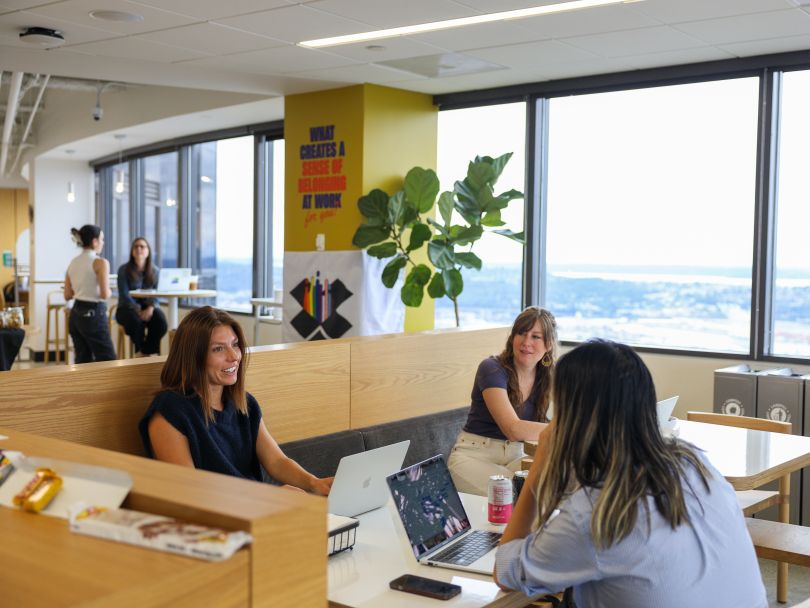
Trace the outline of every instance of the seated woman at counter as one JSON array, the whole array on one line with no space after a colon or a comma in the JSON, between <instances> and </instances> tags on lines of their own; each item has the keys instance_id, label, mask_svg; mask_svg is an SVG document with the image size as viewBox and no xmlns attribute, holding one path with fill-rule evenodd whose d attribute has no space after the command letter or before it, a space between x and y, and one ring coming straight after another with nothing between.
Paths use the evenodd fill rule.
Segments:
<instances>
[{"instance_id":1,"label":"seated woman at counter","mask_svg":"<svg viewBox=\"0 0 810 608\"><path fill-rule=\"evenodd\" d=\"M129 261L120 267L117 274L118 298L118 307L116 313L116 320L123 328L132 341L136 356L147 356L160 353L160 341L167 331L167 322L165 316L153 298L134 298L128 293L132 290L156 288L158 280L159 267L152 265L151 248L146 239L138 236L132 243Z\"/></svg>"},{"instance_id":2,"label":"seated woman at counter","mask_svg":"<svg viewBox=\"0 0 810 608\"><path fill-rule=\"evenodd\" d=\"M630 347L612 342L597 340L582 344L561 358L554 373L554 420L540 438L538 452L496 556L496 580L503 589L518 589L529 595L573 587L574 602L580 607L675 608L698 606L765 608L768 604L754 549L732 487L695 447L677 440L664 440L658 427L655 390L649 370Z\"/></svg>"},{"instance_id":3,"label":"seated woman at counter","mask_svg":"<svg viewBox=\"0 0 810 608\"><path fill-rule=\"evenodd\" d=\"M277 481L318 494L327 495L333 478L317 478L285 456L265 426L260 408L254 397L245 391L246 344L241 327L232 317L223 311L207 306L193 310L180 323L161 374L161 391L156 396L139 424L139 429L147 454L158 460L259 481L262 477L260 465Z\"/></svg>"},{"instance_id":4,"label":"seated woman at counter","mask_svg":"<svg viewBox=\"0 0 810 608\"><path fill-rule=\"evenodd\" d=\"M522 440L536 440L548 421L549 398L554 359L557 348L556 322L550 311L537 307L528 307L515 319L504 350L500 355L490 357L481 362L476 374L471 396L471 405L467 420L450 454L448 465L458 491L486 496L489 476L496 475L511 477L519 467L524 454Z\"/></svg>"}]
</instances>

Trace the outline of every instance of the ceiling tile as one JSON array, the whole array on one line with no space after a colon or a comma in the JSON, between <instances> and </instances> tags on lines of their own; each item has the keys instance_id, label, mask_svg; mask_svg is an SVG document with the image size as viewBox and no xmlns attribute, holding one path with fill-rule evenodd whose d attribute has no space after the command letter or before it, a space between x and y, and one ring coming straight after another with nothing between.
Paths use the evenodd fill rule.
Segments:
<instances>
[{"instance_id":1,"label":"ceiling tile","mask_svg":"<svg viewBox=\"0 0 810 608\"><path fill-rule=\"evenodd\" d=\"M375 41L329 47L328 52L364 63L368 63L428 55L439 53L445 50L431 45L415 41L408 37L396 37ZM369 50L369 46L383 48Z\"/></svg>"},{"instance_id":2,"label":"ceiling tile","mask_svg":"<svg viewBox=\"0 0 810 608\"><path fill-rule=\"evenodd\" d=\"M97 0L66 0L30 9L31 13L62 20L84 26L121 34L132 34L168 28L192 23L194 19L188 17L142 5L137 5L125 0L106 0L102 3ZM96 9L120 11L141 15L144 19L136 22L117 22L102 20L91 17L89 13Z\"/></svg>"},{"instance_id":3,"label":"ceiling tile","mask_svg":"<svg viewBox=\"0 0 810 608\"><path fill-rule=\"evenodd\" d=\"M359 84L367 83L384 84L402 80L406 78L412 79L417 76L411 73L372 64L362 64L332 68L327 70L312 70L298 72L296 76L302 78L310 78L336 81Z\"/></svg>"},{"instance_id":4,"label":"ceiling tile","mask_svg":"<svg viewBox=\"0 0 810 608\"><path fill-rule=\"evenodd\" d=\"M80 52L105 57L115 57L136 60L163 63L172 63L204 56L204 54L196 51L171 46L134 37L125 37L116 39L77 45L71 48Z\"/></svg>"},{"instance_id":5,"label":"ceiling tile","mask_svg":"<svg viewBox=\"0 0 810 608\"><path fill-rule=\"evenodd\" d=\"M483 13L489 13L527 8L554 4L562 0L499 0L494 7L492 0L454 0L458 3L472 8L478 10Z\"/></svg>"},{"instance_id":6,"label":"ceiling tile","mask_svg":"<svg viewBox=\"0 0 810 608\"><path fill-rule=\"evenodd\" d=\"M633 5L614 5L535 17L510 21L517 26L526 29L543 38L561 38L661 25L658 21L635 10Z\"/></svg>"},{"instance_id":7,"label":"ceiling tile","mask_svg":"<svg viewBox=\"0 0 810 608\"><path fill-rule=\"evenodd\" d=\"M744 57L765 54L778 53L810 49L810 35L782 37L771 39L725 44L719 47L738 57Z\"/></svg>"},{"instance_id":8,"label":"ceiling tile","mask_svg":"<svg viewBox=\"0 0 810 608\"><path fill-rule=\"evenodd\" d=\"M540 41L538 42L512 45L467 51L466 54L509 67L530 69L539 65L544 65L556 63L570 63L593 60L595 56L587 52L557 41Z\"/></svg>"},{"instance_id":9,"label":"ceiling tile","mask_svg":"<svg viewBox=\"0 0 810 608\"><path fill-rule=\"evenodd\" d=\"M284 47L231 55L191 60L185 63L193 65L225 69L231 69L236 71L260 74L293 74L300 71L331 68L356 64L354 61L325 52L311 49L307 49L291 45Z\"/></svg>"},{"instance_id":10,"label":"ceiling tile","mask_svg":"<svg viewBox=\"0 0 810 608\"><path fill-rule=\"evenodd\" d=\"M198 24L149 33L138 36L139 38L194 50L209 54L221 55L251 51L282 46L286 47L287 43L247 32L230 28L213 23Z\"/></svg>"},{"instance_id":11,"label":"ceiling tile","mask_svg":"<svg viewBox=\"0 0 810 608\"><path fill-rule=\"evenodd\" d=\"M335 16L331 14L315 10L306 6L301 5L274 9L245 16L222 19L218 19L217 23L293 43L305 40L336 36L360 32L368 30L368 24Z\"/></svg>"},{"instance_id":12,"label":"ceiling tile","mask_svg":"<svg viewBox=\"0 0 810 608\"><path fill-rule=\"evenodd\" d=\"M476 15L480 12L448 0L409 0L405 3L401 0L353 0L349 3L344 0L318 0L307 4L307 6L337 15L369 24L381 28L386 28L445 20Z\"/></svg>"},{"instance_id":13,"label":"ceiling tile","mask_svg":"<svg viewBox=\"0 0 810 608\"><path fill-rule=\"evenodd\" d=\"M736 55L714 47L699 47L701 48L670 51L659 53L651 53L642 55L622 57L622 61L634 69L642 69L711 61L729 59L733 59Z\"/></svg>"},{"instance_id":14,"label":"ceiling tile","mask_svg":"<svg viewBox=\"0 0 810 608\"><path fill-rule=\"evenodd\" d=\"M469 26L461 28L455 28L409 36L411 39L428 43L448 50L459 51L499 46L503 45L505 40L512 44L535 41L543 37L534 32L515 26L513 22L494 22Z\"/></svg>"},{"instance_id":15,"label":"ceiling tile","mask_svg":"<svg viewBox=\"0 0 810 608\"><path fill-rule=\"evenodd\" d=\"M289 6L287 0L151 0L133 0L133 3L154 7L203 20L209 20L241 15L267 10L278 7Z\"/></svg>"},{"instance_id":16,"label":"ceiling tile","mask_svg":"<svg viewBox=\"0 0 810 608\"><path fill-rule=\"evenodd\" d=\"M607 57L619 57L657 52L663 52L705 46L704 42L677 31L667 26L659 26L639 29L577 37L567 38L565 42L592 53Z\"/></svg>"},{"instance_id":17,"label":"ceiling tile","mask_svg":"<svg viewBox=\"0 0 810 608\"><path fill-rule=\"evenodd\" d=\"M790 7L789 0L661 0L645 0L632 5L635 9L665 23L674 23L707 19L784 9Z\"/></svg>"},{"instance_id":18,"label":"ceiling tile","mask_svg":"<svg viewBox=\"0 0 810 608\"><path fill-rule=\"evenodd\" d=\"M44 27L60 31L63 35L67 45L107 39L114 37L111 33L103 30L79 25L53 18L22 11L8 13L0 16L0 35L18 38L19 33L27 27L36 26ZM30 44L19 42L14 45L26 48L32 48Z\"/></svg>"},{"instance_id":19,"label":"ceiling tile","mask_svg":"<svg viewBox=\"0 0 810 608\"><path fill-rule=\"evenodd\" d=\"M723 44L806 34L810 34L810 15L797 8L793 9L746 15L679 24L673 27L710 44Z\"/></svg>"}]
</instances>

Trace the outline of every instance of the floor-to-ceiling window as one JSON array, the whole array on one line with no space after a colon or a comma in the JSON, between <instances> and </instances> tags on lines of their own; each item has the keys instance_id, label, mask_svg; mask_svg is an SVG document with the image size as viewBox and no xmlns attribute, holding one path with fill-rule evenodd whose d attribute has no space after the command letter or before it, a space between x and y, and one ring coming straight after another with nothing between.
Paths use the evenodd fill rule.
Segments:
<instances>
[{"instance_id":1,"label":"floor-to-ceiling window","mask_svg":"<svg viewBox=\"0 0 810 608\"><path fill-rule=\"evenodd\" d=\"M179 218L178 195L178 152L168 153L146 157L140 160L142 167L142 181L141 190L143 194L143 234L153 247L153 261L160 267L177 267L179 263Z\"/></svg>"}]
</instances>

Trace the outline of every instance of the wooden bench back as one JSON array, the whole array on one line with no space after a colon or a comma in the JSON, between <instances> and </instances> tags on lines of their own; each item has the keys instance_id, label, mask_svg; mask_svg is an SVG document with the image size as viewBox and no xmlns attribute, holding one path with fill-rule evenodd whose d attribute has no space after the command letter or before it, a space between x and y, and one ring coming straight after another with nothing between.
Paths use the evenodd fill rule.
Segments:
<instances>
[{"instance_id":1,"label":"wooden bench back","mask_svg":"<svg viewBox=\"0 0 810 608\"><path fill-rule=\"evenodd\" d=\"M453 330L258 347L251 350L246 389L257 398L272 433L279 443L451 409L467 404L477 366L481 359L502 349L508 332L506 328L479 330ZM0 378L0 426L130 454L144 455L136 426L160 386L159 376L165 356L81 365L52 366L1 373Z\"/></svg>"}]
</instances>

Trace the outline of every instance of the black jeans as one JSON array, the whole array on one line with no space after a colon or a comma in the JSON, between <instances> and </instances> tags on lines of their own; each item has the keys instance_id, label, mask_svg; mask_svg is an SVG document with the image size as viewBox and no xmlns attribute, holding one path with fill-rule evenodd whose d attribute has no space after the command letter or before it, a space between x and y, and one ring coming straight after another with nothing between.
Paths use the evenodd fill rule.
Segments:
<instances>
[{"instance_id":1,"label":"black jeans","mask_svg":"<svg viewBox=\"0 0 810 608\"><path fill-rule=\"evenodd\" d=\"M70 314L69 321L69 332L74 344L75 354L75 363L113 360L117 358L109 332L106 302L92 302L76 300Z\"/></svg>"},{"instance_id":2,"label":"black jeans","mask_svg":"<svg viewBox=\"0 0 810 608\"><path fill-rule=\"evenodd\" d=\"M135 351L147 355L160 353L160 343L168 328L166 319L164 314L158 306L154 307L151 319L147 322L143 322L138 315L138 310L125 305L119 305L116 314L116 321L123 326L126 333L132 340Z\"/></svg>"}]
</instances>

